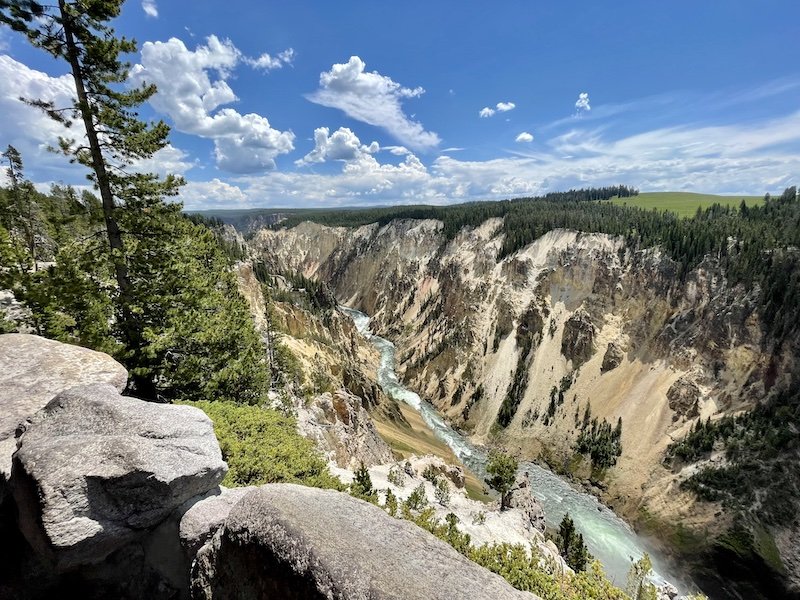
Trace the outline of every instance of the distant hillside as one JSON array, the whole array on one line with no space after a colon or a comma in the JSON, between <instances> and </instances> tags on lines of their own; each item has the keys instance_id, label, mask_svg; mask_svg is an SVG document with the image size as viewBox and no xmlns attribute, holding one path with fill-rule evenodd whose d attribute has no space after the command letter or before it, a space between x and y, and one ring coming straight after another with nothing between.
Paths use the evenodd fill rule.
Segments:
<instances>
[{"instance_id":1,"label":"distant hillside","mask_svg":"<svg viewBox=\"0 0 800 600\"><path fill-rule=\"evenodd\" d=\"M654 209L671 211L683 217L693 217L698 208L705 209L715 204L726 206L738 207L743 199L748 206L763 203L763 196L731 196L685 192L643 192L636 196L620 198L616 197L611 200L613 204L638 208L649 210Z\"/></svg>"}]
</instances>

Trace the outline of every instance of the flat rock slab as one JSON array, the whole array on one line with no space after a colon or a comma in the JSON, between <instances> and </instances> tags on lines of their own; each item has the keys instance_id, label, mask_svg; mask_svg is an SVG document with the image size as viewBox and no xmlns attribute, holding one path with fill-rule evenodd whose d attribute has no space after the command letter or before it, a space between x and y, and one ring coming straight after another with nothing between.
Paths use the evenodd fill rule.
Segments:
<instances>
[{"instance_id":1,"label":"flat rock slab","mask_svg":"<svg viewBox=\"0 0 800 600\"><path fill-rule=\"evenodd\" d=\"M205 599L250 598L380 600L384 599L411 600L476 600L535 599L533 595L516 590L500 577L468 560L451 547L410 522L393 518L379 508L340 492L310 488L291 484L269 484L252 491L233 506L222 528L200 551L193 566L192 597Z\"/></svg>"},{"instance_id":2,"label":"flat rock slab","mask_svg":"<svg viewBox=\"0 0 800 600\"><path fill-rule=\"evenodd\" d=\"M128 375L125 368L108 355L77 346L62 343L33 335L12 333L0 335L0 489L11 474L11 456L16 449L15 434L18 425L42 408L59 392L77 385L95 383L108 383L121 392L126 386Z\"/></svg>"},{"instance_id":3,"label":"flat rock slab","mask_svg":"<svg viewBox=\"0 0 800 600\"><path fill-rule=\"evenodd\" d=\"M185 501L216 487L227 471L211 422L203 412L193 407L150 403L120 395L114 386L103 384L75 387L58 395L31 418L18 442L18 449L14 456L10 485L19 510L20 529L34 549L53 562L58 571L103 560L108 554L132 540L143 530L154 527Z\"/></svg>"}]
</instances>

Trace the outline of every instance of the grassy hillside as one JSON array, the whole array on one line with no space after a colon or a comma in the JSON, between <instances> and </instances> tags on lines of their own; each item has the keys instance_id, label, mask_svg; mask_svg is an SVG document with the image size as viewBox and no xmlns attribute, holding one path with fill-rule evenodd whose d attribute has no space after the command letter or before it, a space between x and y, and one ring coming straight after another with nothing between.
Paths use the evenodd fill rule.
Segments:
<instances>
[{"instance_id":1,"label":"grassy hillside","mask_svg":"<svg viewBox=\"0 0 800 600\"><path fill-rule=\"evenodd\" d=\"M686 192L645 192L632 197L621 198L615 197L610 202L617 205L633 207L649 210L654 209L671 211L683 217L693 217L698 207L705 209L716 203L726 206L738 207L743 198L748 206L763 203L763 196L727 196Z\"/></svg>"}]
</instances>

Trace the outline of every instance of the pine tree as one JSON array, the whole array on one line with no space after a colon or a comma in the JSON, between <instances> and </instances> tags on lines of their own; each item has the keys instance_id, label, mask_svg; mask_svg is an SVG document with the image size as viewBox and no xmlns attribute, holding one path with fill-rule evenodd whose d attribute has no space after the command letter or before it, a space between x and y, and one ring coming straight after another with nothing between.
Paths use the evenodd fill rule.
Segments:
<instances>
[{"instance_id":1,"label":"pine tree","mask_svg":"<svg viewBox=\"0 0 800 600\"><path fill-rule=\"evenodd\" d=\"M510 491L514 483L518 466L517 458L501 452L494 452L490 454L486 470L488 476L485 480L489 486L500 494L501 498L501 510L508 508L510 497Z\"/></svg>"},{"instance_id":2,"label":"pine tree","mask_svg":"<svg viewBox=\"0 0 800 600\"><path fill-rule=\"evenodd\" d=\"M585 544L581 533L577 532L573 521L568 512L563 518L559 526L559 531L556 537L556 542L560 553L567 563L574 571L579 572L584 571L591 557Z\"/></svg>"},{"instance_id":3,"label":"pine tree","mask_svg":"<svg viewBox=\"0 0 800 600\"><path fill-rule=\"evenodd\" d=\"M123 0L60 0L54 5L46 5L33 0L0 0L0 21L25 34L33 45L68 63L76 89L76 96L71 106L57 107L51 102L28 98L28 103L43 110L56 121L69 129L78 118L83 126L78 138L86 136L86 143L63 137L59 141L60 150L74 161L90 169L90 176L101 197L109 255L117 286L116 319L125 344L132 356L142 351L144 326L133 306L131 297L133 286L129 273L129 257L126 253L124 234L120 222L120 207L125 206L129 211L146 210L159 204L163 196L175 194L182 181L172 175L163 180L152 174L130 173L126 170L137 160L151 157L157 151L166 146L169 129L163 121L150 125L139 119L136 109L156 92L153 84L125 90L121 85L127 80L130 64L120 59L121 54L135 52L136 44L133 40L115 37L113 28L107 23L119 15ZM153 381L134 374L134 382L140 394L152 397L155 393ZM143 233L127 231L135 236Z\"/></svg>"},{"instance_id":4,"label":"pine tree","mask_svg":"<svg viewBox=\"0 0 800 600\"><path fill-rule=\"evenodd\" d=\"M27 252L27 256L18 268L26 269L29 263L33 270L37 270L36 255L36 216L37 212L33 198L34 190L30 182L25 180L22 159L18 150L13 145L8 145L6 151L2 153L2 157L9 163L6 172L10 185L9 189L11 200L6 210L9 214L4 217L10 229L16 229L21 230Z\"/></svg>"},{"instance_id":5,"label":"pine tree","mask_svg":"<svg viewBox=\"0 0 800 600\"><path fill-rule=\"evenodd\" d=\"M183 180L170 175L163 179L131 169L138 160L148 158L167 145L168 127L161 121L150 124L141 121L135 109L155 93L155 86L145 84L133 89L124 87L130 67L120 56L135 51L135 41L116 37L109 22L119 15L123 0L60 0L53 6L29 0L0 0L0 21L25 34L33 45L69 64L77 94L71 106L61 107L36 99L27 100L67 127L76 119L82 124L78 137L87 141L60 139L60 150L74 162L87 167L100 197L106 246L82 246L87 255L78 266L74 250L61 254L54 270L37 292L28 294L51 336L104 350L112 347L130 373L135 394L145 398L226 399L254 403L261 401L269 380L261 345L224 254L207 228L193 224L181 214L181 204L164 202L164 198L175 194ZM93 303L81 302L81 293L89 293L91 288ZM114 326L107 336L104 328L110 323Z\"/></svg>"}]
</instances>

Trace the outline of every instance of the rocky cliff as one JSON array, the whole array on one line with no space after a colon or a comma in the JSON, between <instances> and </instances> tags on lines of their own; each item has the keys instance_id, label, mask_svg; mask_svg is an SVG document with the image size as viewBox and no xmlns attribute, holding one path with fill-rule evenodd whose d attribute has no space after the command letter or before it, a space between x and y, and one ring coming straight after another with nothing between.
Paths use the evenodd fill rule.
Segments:
<instances>
[{"instance_id":1,"label":"rocky cliff","mask_svg":"<svg viewBox=\"0 0 800 600\"><path fill-rule=\"evenodd\" d=\"M796 341L775 347L756 309L758 291L728 284L714 257L709 256L685 277L679 277L678 266L658 248L631 250L620 238L555 229L514 254L499 260L501 220L493 219L448 241L438 221L398 221L349 229L305 223L288 230L261 230L252 241L253 249L277 268L293 269L330 284L341 302L372 315L372 325L380 335L397 340L403 351L399 369L409 383L476 442L506 446L522 457L542 460L584 482L631 521L652 528L671 543L690 536L700 547L731 524L719 503L702 502L678 484L702 465L692 464L675 471L663 464L667 445L683 437L699 419L714 419L748 410L785 385L796 365ZM611 428L621 421L621 453L614 466L596 464L593 453L575 453L582 431L588 436L594 420ZM800 583L800 573L794 567L792 533L779 528L770 531L791 578Z\"/></svg>"},{"instance_id":2,"label":"rocky cliff","mask_svg":"<svg viewBox=\"0 0 800 600\"><path fill-rule=\"evenodd\" d=\"M60 596L94 598L370 598L536 598L464 558L458 551L411 523L395 519L377 507L339 492L279 484L229 490L218 485L227 471L210 420L194 407L148 403L119 394L127 377L124 369L107 356L30 335L0 335L0 362L7 385L0 386L0 412L14 431L15 448L5 497L0 499L0 598L46 598Z\"/></svg>"}]
</instances>

